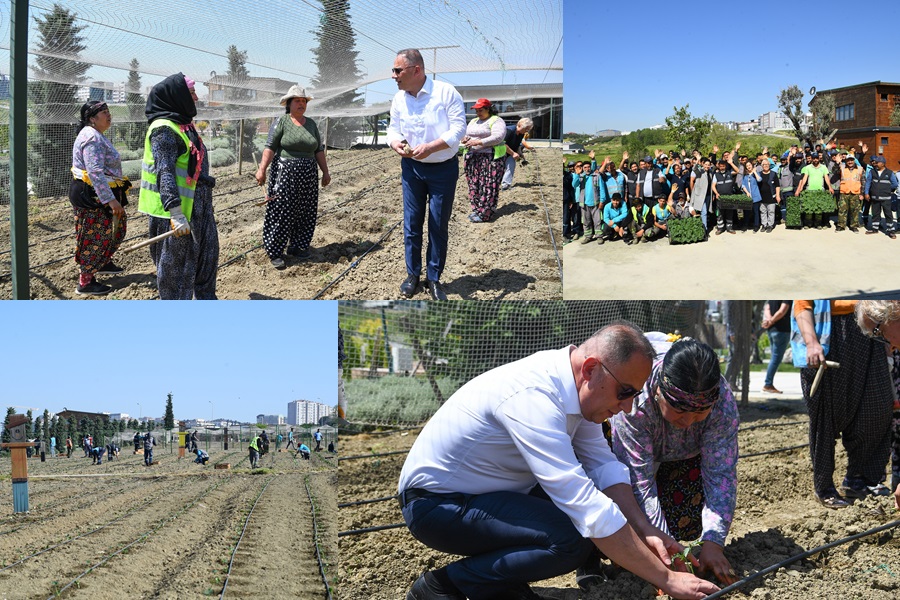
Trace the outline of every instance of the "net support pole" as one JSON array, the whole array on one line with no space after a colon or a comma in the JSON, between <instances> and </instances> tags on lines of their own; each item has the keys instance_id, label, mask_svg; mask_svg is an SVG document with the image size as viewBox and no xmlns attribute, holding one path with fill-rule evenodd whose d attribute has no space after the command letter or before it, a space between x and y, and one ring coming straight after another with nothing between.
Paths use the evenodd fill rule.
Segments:
<instances>
[{"instance_id":1,"label":"net support pole","mask_svg":"<svg viewBox=\"0 0 900 600\"><path fill-rule=\"evenodd\" d=\"M238 175L242 174L243 153L244 141L244 119L241 118L239 128L238 156Z\"/></svg>"},{"instance_id":2,"label":"net support pole","mask_svg":"<svg viewBox=\"0 0 900 600\"><path fill-rule=\"evenodd\" d=\"M29 262L28 251L27 144L27 130L28 22L29 0L11 0L10 63L10 109L9 113L10 187L10 217L11 267L13 294L14 299L25 300L30 298L28 266ZM27 490L25 498L27 504Z\"/></svg>"},{"instance_id":3,"label":"net support pole","mask_svg":"<svg viewBox=\"0 0 900 600\"><path fill-rule=\"evenodd\" d=\"M329 119L326 115L325 120L325 124L324 141L323 145L326 149L327 153L328 141Z\"/></svg>"}]
</instances>

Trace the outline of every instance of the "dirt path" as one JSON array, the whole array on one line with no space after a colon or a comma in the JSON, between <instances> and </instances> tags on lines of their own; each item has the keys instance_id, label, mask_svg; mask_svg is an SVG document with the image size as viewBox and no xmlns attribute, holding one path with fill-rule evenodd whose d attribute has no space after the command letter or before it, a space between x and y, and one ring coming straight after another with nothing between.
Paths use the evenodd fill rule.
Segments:
<instances>
[{"instance_id":1,"label":"dirt path","mask_svg":"<svg viewBox=\"0 0 900 600\"><path fill-rule=\"evenodd\" d=\"M240 580L247 590L268 589L268 596L320 600L325 592L313 553L311 510L302 481L307 480L320 508L320 543L332 562L336 564L337 547L335 459L326 453L316 454L311 461L294 460L288 453L271 453L263 458L264 471L249 472L241 449L227 452L211 450L211 464L203 466L161 450L156 453L160 464L143 468L141 456L125 453L117 460L93 466L87 458L33 460L29 463L30 513L12 514L11 484L8 478L0 480L0 598L48 598L90 568L62 597L112 599L125 597L156 598L201 598L219 594L232 550L240 534L246 513L266 481L275 478L247 527L251 551L245 556ZM286 552L287 562L275 565L263 551L271 544L296 548L297 552ZM215 462L231 462L233 471L212 469ZM92 566L129 544L133 544L100 566ZM44 549L48 551L32 558L27 557ZM248 597L233 592L229 597Z\"/></svg>"},{"instance_id":2,"label":"dirt path","mask_svg":"<svg viewBox=\"0 0 900 600\"><path fill-rule=\"evenodd\" d=\"M564 248L565 299L680 299L707 298L740 299L754 297L840 297L863 294L883 294L900 290L900 277L891 268L883 268L866 257L895 255L900 248L900 240L892 240L884 235L853 234L848 231L837 233L832 229L787 230L780 225L771 233L738 232L734 235L712 235L707 242L669 246L667 239L630 246L622 242L583 245L577 240Z\"/></svg>"},{"instance_id":3,"label":"dirt path","mask_svg":"<svg viewBox=\"0 0 900 600\"><path fill-rule=\"evenodd\" d=\"M725 552L738 574L745 576L819 545L898 519L891 498L870 498L839 512L823 508L813 499L810 462L806 448L757 457L742 458L738 465L738 502L736 514ZM900 587L900 531L873 536L835 548L760 579L731 594L730 598L774 598L793 600L816 598L861 598L883 600L896 598ZM431 550L413 538L405 528L341 537L341 598L352 600L401 598L421 572L445 565L455 558ZM784 426L747 429L738 434L741 455L806 443L807 427L802 401L754 402L741 412L742 427L778 424ZM343 503L394 495L405 454L341 462L339 473ZM536 590L549 598L599 600L656 597L655 589L629 573L610 568L612 579L584 595L576 588L574 573L533 584ZM340 526L343 531L403 522L396 500L340 509ZM400 435L344 437L342 448L347 456L409 449L416 433ZM838 446L836 478L846 469L846 453Z\"/></svg>"},{"instance_id":4,"label":"dirt path","mask_svg":"<svg viewBox=\"0 0 900 600\"><path fill-rule=\"evenodd\" d=\"M216 288L221 299L309 299L319 294L322 299L364 299L399 298L399 284L406 278L402 229L402 208L399 160L393 152L384 148L328 152L329 169L333 180L330 186L320 191L318 222L312 245L312 258L306 262L288 257L288 268L280 272L272 268L261 245L264 208L255 205L263 196L246 167L242 176L232 167L215 171L214 205L220 241L220 267ZM562 290L556 256L547 226L548 216L556 231L561 220L561 189L554 172L561 152L543 147L530 156L530 165L518 167L515 186L501 193L497 219L487 224L470 224L467 186L464 175L460 177L450 225L450 245L443 279L450 298L493 299L536 299L561 298ZM29 203L29 249L31 296L40 299L76 299L77 268L73 259L74 230L68 201L63 198L44 198ZM121 276L104 276L100 279L114 287L110 298L147 299L156 297L154 268L146 248L130 254L119 251L114 260L126 270ZM0 207L0 298L12 297L10 273L10 237L9 206ZM136 194L128 207L128 239L123 248L145 239L148 228L146 217L137 213ZM329 290L322 289L340 278ZM416 298L426 299L424 290ZM343 276L352 263L357 265Z\"/></svg>"}]
</instances>

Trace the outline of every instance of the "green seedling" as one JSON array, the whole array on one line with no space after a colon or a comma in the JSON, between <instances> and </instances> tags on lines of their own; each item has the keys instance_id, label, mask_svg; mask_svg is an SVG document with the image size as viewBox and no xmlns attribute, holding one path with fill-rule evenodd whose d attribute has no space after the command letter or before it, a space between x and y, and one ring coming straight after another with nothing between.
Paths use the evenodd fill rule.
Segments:
<instances>
[{"instance_id":1,"label":"green seedling","mask_svg":"<svg viewBox=\"0 0 900 600\"><path fill-rule=\"evenodd\" d=\"M671 559L671 564L674 568L676 560L681 560L684 564L689 572L693 574L694 572L692 563L690 562L688 558L693 548L702 546L704 542L703 540L694 540L696 541L689 542L685 544L685 548L682 552L674 554Z\"/></svg>"}]
</instances>

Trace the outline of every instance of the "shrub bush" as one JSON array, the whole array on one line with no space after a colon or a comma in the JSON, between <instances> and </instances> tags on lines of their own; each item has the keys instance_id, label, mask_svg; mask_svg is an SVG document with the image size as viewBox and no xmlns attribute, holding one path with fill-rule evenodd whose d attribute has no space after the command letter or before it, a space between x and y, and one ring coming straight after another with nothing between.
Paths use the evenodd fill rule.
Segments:
<instances>
[{"instance_id":1,"label":"shrub bush","mask_svg":"<svg viewBox=\"0 0 900 600\"><path fill-rule=\"evenodd\" d=\"M793 228L799 228L802 226L801 215L801 201L799 197L795 196L792 196L787 199L786 206L786 216L785 221L786 227Z\"/></svg>"},{"instance_id":2,"label":"shrub bush","mask_svg":"<svg viewBox=\"0 0 900 600\"><path fill-rule=\"evenodd\" d=\"M693 217L683 218L673 218L668 221L669 239L669 244L679 244L699 242L705 239L706 234L701 217L698 215Z\"/></svg>"},{"instance_id":3,"label":"shrub bush","mask_svg":"<svg viewBox=\"0 0 900 600\"><path fill-rule=\"evenodd\" d=\"M836 203L833 195L826 190L804 190L801 194L801 209L803 213L816 214L834 212L837 210Z\"/></svg>"},{"instance_id":4,"label":"shrub bush","mask_svg":"<svg viewBox=\"0 0 900 600\"><path fill-rule=\"evenodd\" d=\"M211 167L221 167L230 165L236 163L236 156L233 150L226 148L217 148L209 152L209 161Z\"/></svg>"},{"instance_id":5,"label":"shrub bush","mask_svg":"<svg viewBox=\"0 0 900 600\"><path fill-rule=\"evenodd\" d=\"M136 193L136 190L140 188L141 172L142 158L129 160L122 160L122 165L123 175L129 178L132 183L134 191L130 191L129 194Z\"/></svg>"},{"instance_id":6,"label":"shrub bush","mask_svg":"<svg viewBox=\"0 0 900 600\"><path fill-rule=\"evenodd\" d=\"M430 386L427 379L396 376L388 376L377 379L353 379L345 381L345 393L350 403L348 407L353 419L365 422L422 423L435 413L439 407L437 399L431 394L426 401L422 399L423 392L430 393ZM458 380L447 378L437 379L438 386L445 400L461 385Z\"/></svg>"},{"instance_id":7,"label":"shrub bush","mask_svg":"<svg viewBox=\"0 0 900 600\"><path fill-rule=\"evenodd\" d=\"M132 150L124 149L120 151L120 157L123 162L128 161L142 159L143 157L143 149L136 149Z\"/></svg>"}]
</instances>

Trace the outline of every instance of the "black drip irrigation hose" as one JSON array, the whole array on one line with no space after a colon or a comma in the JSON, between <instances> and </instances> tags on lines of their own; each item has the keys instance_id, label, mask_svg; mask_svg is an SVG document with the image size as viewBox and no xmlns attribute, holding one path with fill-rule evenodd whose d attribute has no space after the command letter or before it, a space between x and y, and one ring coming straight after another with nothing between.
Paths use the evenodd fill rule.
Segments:
<instances>
[{"instance_id":1,"label":"black drip irrigation hose","mask_svg":"<svg viewBox=\"0 0 900 600\"><path fill-rule=\"evenodd\" d=\"M801 424L808 425L809 421L805 420L806 421L793 421L781 423L777 423L763 424L750 426L739 428L738 432L749 431L760 428L777 427L788 426L792 425Z\"/></svg>"},{"instance_id":2,"label":"black drip irrigation hose","mask_svg":"<svg viewBox=\"0 0 900 600\"><path fill-rule=\"evenodd\" d=\"M738 459L744 458L767 455L772 454L794 450L808 447L808 443L787 447L772 450L759 452L739 455Z\"/></svg>"},{"instance_id":3,"label":"black drip irrigation hose","mask_svg":"<svg viewBox=\"0 0 900 600\"><path fill-rule=\"evenodd\" d=\"M326 600L332 600L331 589L325 571L320 550L319 543L318 531L316 513L316 507L309 487L308 476L304 478L304 483L306 490L312 509L312 518L314 534L314 546L320 574L326 590Z\"/></svg>"},{"instance_id":4,"label":"black drip irrigation hose","mask_svg":"<svg viewBox=\"0 0 900 600\"><path fill-rule=\"evenodd\" d=\"M406 523L397 523L399 524L385 525L372 527L361 529L344 531L338 533L338 537L343 537L351 535L356 535L371 532L406 527Z\"/></svg>"},{"instance_id":5,"label":"black drip irrigation hose","mask_svg":"<svg viewBox=\"0 0 900 600\"><path fill-rule=\"evenodd\" d=\"M224 576L223 586L219 596L220 599L224 597L229 579L233 568L236 553L244 536L254 509L271 482L278 476L274 474L266 483L257 496L246 517L244 523L241 533L235 545L229 562L228 569Z\"/></svg>"},{"instance_id":6,"label":"black drip irrigation hose","mask_svg":"<svg viewBox=\"0 0 900 600\"><path fill-rule=\"evenodd\" d=\"M541 177L540 160L538 157L536 160L537 165L535 169L539 186L538 189L544 206L548 229L557 264L558 271L561 285L563 285L563 276L562 263L559 254L559 249L557 245L553 231L553 226L546 200L543 191L543 186L541 183Z\"/></svg>"},{"instance_id":7,"label":"black drip irrigation hose","mask_svg":"<svg viewBox=\"0 0 900 600\"><path fill-rule=\"evenodd\" d=\"M407 454L410 450L401 450L399 451L395 451L383 453L350 456L344 457L338 457L338 462L348 460L369 458L401 454Z\"/></svg>"},{"instance_id":8,"label":"black drip irrigation hose","mask_svg":"<svg viewBox=\"0 0 900 600\"><path fill-rule=\"evenodd\" d=\"M329 289L353 269L357 267L363 258L382 243L403 221L398 221L376 242L371 246L346 268L346 269L327 285L320 290L312 299L315 300L319 298Z\"/></svg>"},{"instance_id":9,"label":"black drip irrigation hose","mask_svg":"<svg viewBox=\"0 0 900 600\"><path fill-rule=\"evenodd\" d=\"M26 556L15 562L0 569L0 573L12 568L31 559L50 551L96 533L125 518L126 517L158 499L156 495L145 502L100 526L94 529L43 549L30 555Z\"/></svg>"},{"instance_id":10,"label":"black drip irrigation hose","mask_svg":"<svg viewBox=\"0 0 900 600\"><path fill-rule=\"evenodd\" d=\"M708 600L720 597L745 585L749 582L755 579L772 572L780 568L809 557L815 554L831 548L840 545L890 529L898 527L900 520L895 520L884 525L856 534L840 539L807 551L770 566L749 576L706 597Z\"/></svg>"},{"instance_id":11,"label":"black drip irrigation hose","mask_svg":"<svg viewBox=\"0 0 900 600\"><path fill-rule=\"evenodd\" d=\"M60 588L51 596L46 600L54 600L60 596L63 592L77 583L82 578L127 549L155 533L170 521L178 517L196 504L208 493L223 484L227 479L221 479L220 481L206 490L188 505L184 507L171 516L160 523L154 528L146 532L131 542L89 567L77 576L65 586Z\"/></svg>"},{"instance_id":12,"label":"black drip irrigation hose","mask_svg":"<svg viewBox=\"0 0 900 600\"><path fill-rule=\"evenodd\" d=\"M393 496L384 497L373 499L350 502L342 503L338 503L338 508L367 504L375 503L397 499L398 495L391 495Z\"/></svg>"}]
</instances>

